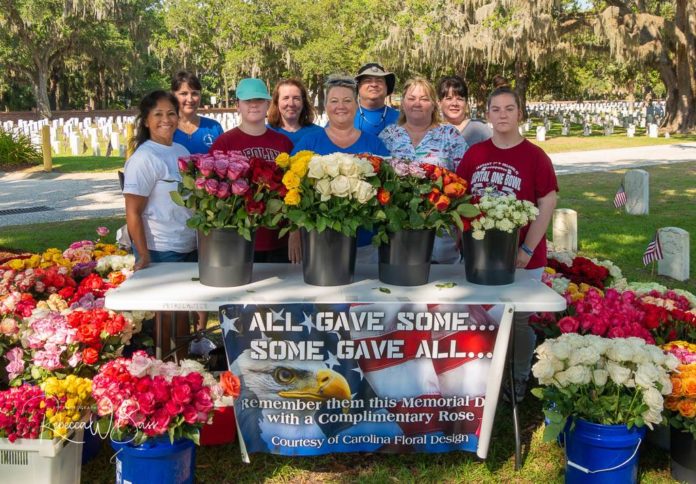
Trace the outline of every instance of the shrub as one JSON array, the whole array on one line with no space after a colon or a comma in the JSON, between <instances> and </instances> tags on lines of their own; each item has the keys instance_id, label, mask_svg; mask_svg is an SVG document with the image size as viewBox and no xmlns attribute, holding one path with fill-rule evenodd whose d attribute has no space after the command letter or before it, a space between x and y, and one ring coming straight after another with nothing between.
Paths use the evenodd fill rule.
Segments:
<instances>
[{"instance_id":1,"label":"shrub","mask_svg":"<svg viewBox=\"0 0 696 484\"><path fill-rule=\"evenodd\" d=\"M15 134L0 129L0 169L8 168L32 164L39 164L42 159L41 155L32 144L30 138L22 134Z\"/></svg>"}]
</instances>

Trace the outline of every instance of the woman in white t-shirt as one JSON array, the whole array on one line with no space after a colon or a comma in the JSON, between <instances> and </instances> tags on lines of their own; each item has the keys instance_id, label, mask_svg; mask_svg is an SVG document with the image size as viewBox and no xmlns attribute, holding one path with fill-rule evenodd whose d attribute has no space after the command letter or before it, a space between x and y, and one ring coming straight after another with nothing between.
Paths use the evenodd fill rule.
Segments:
<instances>
[{"instance_id":1,"label":"woman in white t-shirt","mask_svg":"<svg viewBox=\"0 0 696 484\"><path fill-rule=\"evenodd\" d=\"M125 163L123 192L125 199L127 225L136 258L135 270L145 269L150 263L165 262L195 262L197 258L195 231L185 225L191 214L188 209L178 206L171 200L170 192L176 190L181 177L178 167L178 157L190 155L188 150L181 145L173 142L174 133L178 125L178 101L170 92L154 91L143 98L139 107L135 140L136 150ZM163 354L170 352L170 323L168 317L163 317L161 340ZM188 313L178 313L176 319L177 334L184 335L189 333ZM182 349L177 355L182 358L186 352Z\"/></svg>"},{"instance_id":2,"label":"woman in white t-shirt","mask_svg":"<svg viewBox=\"0 0 696 484\"><path fill-rule=\"evenodd\" d=\"M188 209L178 206L171 200L170 192L176 190L181 177L178 168L178 157L190 155L187 149L172 140L178 125L178 101L172 94L164 91L155 91L142 98L135 136L136 151L125 163L123 192L125 197L127 227L136 253L135 271L146 267L152 262L196 261L196 236L194 231L185 225L191 214Z\"/></svg>"}]
</instances>

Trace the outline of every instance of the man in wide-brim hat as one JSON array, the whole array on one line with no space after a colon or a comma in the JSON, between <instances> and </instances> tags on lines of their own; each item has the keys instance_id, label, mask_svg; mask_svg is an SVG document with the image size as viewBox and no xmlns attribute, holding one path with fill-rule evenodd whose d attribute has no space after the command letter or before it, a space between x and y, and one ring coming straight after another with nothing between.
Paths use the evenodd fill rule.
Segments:
<instances>
[{"instance_id":1,"label":"man in wide-brim hat","mask_svg":"<svg viewBox=\"0 0 696 484\"><path fill-rule=\"evenodd\" d=\"M358 84L359 104L359 109L355 119L355 127L360 130L377 135L388 125L396 123L400 112L386 105L385 98L393 93L397 77L392 73L385 70L379 63L367 63L360 68L355 78Z\"/></svg>"}]
</instances>

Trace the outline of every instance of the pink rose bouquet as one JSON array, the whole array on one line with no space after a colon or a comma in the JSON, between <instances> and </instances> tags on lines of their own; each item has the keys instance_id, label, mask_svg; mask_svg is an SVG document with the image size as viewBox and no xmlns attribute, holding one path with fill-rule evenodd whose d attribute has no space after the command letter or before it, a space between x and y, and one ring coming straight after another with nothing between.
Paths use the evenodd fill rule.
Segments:
<instances>
[{"instance_id":1,"label":"pink rose bouquet","mask_svg":"<svg viewBox=\"0 0 696 484\"><path fill-rule=\"evenodd\" d=\"M232 151L228 152L216 151L208 154L197 154L180 158L178 162L182 178L177 191L171 193L172 199L176 204L190 209L193 214L186 224L191 228L201 230L206 233L215 228L231 228L247 239L251 241L251 231L260 226L275 228L281 220L282 199L287 191L281 182L284 173L274 164L259 158L247 158L243 153Z\"/></svg>"},{"instance_id":2,"label":"pink rose bouquet","mask_svg":"<svg viewBox=\"0 0 696 484\"><path fill-rule=\"evenodd\" d=\"M180 365L155 359L138 350L131 359L119 358L104 365L93 379L92 393L96 402L100 433L104 435L108 433L114 440L139 444L150 438L168 434L172 442L177 438L189 438L198 444L200 427L212 417L215 398L223 392L211 375L201 370L201 366L183 360Z\"/></svg>"},{"instance_id":3,"label":"pink rose bouquet","mask_svg":"<svg viewBox=\"0 0 696 484\"><path fill-rule=\"evenodd\" d=\"M561 333L569 333L590 334L610 338L618 338L639 337L650 343L654 343L654 339L648 327L644 323L644 315L636 301L636 294L631 291L619 292L613 289L607 289L604 294L595 288L590 288L582 299L573 300L571 294L567 295L570 316L563 317L557 322Z\"/></svg>"},{"instance_id":4,"label":"pink rose bouquet","mask_svg":"<svg viewBox=\"0 0 696 484\"><path fill-rule=\"evenodd\" d=\"M7 438L10 442L14 442L18 439L36 439L69 438L70 432L76 427L75 423L82 419L85 414L85 410L90 408L92 404L91 393L91 380L70 375L64 379L50 378L39 387L25 383L18 387L14 387L0 393L0 437Z\"/></svg>"}]
</instances>

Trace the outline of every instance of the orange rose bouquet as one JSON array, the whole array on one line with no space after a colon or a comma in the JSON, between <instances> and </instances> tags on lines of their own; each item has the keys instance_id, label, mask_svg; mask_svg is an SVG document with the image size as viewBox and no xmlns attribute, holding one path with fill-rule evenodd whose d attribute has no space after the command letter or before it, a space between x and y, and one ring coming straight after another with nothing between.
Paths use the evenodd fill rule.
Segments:
<instances>
[{"instance_id":1,"label":"orange rose bouquet","mask_svg":"<svg viewBox=\"0 0 696 484\"><path fill-rule=\"evenodd\" d=\"M473 218L479 214L479 210L469 202L471 197L466 194L467 182L453 172L434 164L413 162L395 158L380 161L378 175L381 185L377 192L377 207L373 214L375 220L379 223L377 233L372 241L377 245L388 242L388 234L402 230L412 230L435 229L440 236L444 232L451 232L453 226L463 229L462 218Z\"/></svg>"},{"instance_id":2,"label":"orange rose bouquet","mask_svg":"<svg viewBox=\"0 0 696 484\"><path fill-rule=\"evenodd\" d=\"M668 411L668 418L671 425L675 428L690 433L696 438L696 345L685 341L675 341L662 346L666 351L676 357L681 363L671 377L672 391L665 401L665 407Z\"/></svg>"}]
</instances>

